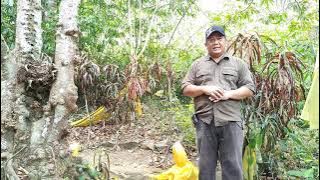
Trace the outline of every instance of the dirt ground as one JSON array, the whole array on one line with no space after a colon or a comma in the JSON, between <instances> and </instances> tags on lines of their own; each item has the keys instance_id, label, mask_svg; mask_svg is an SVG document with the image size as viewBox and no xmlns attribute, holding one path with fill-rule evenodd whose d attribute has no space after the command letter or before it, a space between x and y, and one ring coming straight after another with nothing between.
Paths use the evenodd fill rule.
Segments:
<instances>
[{"instance_id":1,"label":"dirt ground","mask_svg":"<svg viewBox=\"0 0 320 180\"><path fill-rule=\"evenodd\" d=\"M72 128L68 137L67 140L69 144L76 142L80 144L82 150L79 155L87 162L93 162L93 158L99 154L104 153L101 156L101 161L107 162L109 156L110 161L110 168L112 175L121 179L147 179L148 175L161 172L173 165L170 148L177 139L178 135L173 132L169 135L159 131L156 124L152 123L145 123L143 120L124 125L105 125L101 124L91 127L82 127Z\"/></svg>"},{"instance_id":2,"label":"dirt ground","mask_svg":"<svg viewBox=\"0 0 320 180\"><path fill-rule=\"evenodd\" d=\"M91 127L76 127L71 129L68 136L66 138L67 143L71 143L78 142L81 146L81 150L80 155L86 162L93 163L94 157L101 155L101 162L108 162L109 157L111 176L116 179L137 180L150 179L148 175L161 173L168 169L173 165L173 161L171 151L171 147L175 142L179 140L181 136L174 125L163 125L162 121L156 118L151 118L153 115L122 125L103 125L102 123ZM197 162L197 155L195 147L187 147L186 149L189 159L196 164ZM218 180L221 175L219 170L218 175Z\"/></svg>"}]
</instances>

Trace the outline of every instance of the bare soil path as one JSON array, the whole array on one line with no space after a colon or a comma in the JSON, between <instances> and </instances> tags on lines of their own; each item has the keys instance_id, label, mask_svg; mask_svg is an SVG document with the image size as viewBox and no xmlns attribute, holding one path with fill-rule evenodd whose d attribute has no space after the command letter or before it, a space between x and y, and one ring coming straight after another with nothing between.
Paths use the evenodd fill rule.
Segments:
<instances>
[{"instance_id":1,"label":"bare soil path","mask_svg":"<svg viewBox=\"0 0 320 180\"><path fill-rule=\"evenodd\" d=\"M122 125L100 124L90 127L78 127L70 129L68 136L66 138L67 143L78 142L81 146L80 157L86 162L93 163L95 157L101 156L101 162L108 162L109 157L111 176L116 179L137 180L149 179L148 175L161 173L170 168L173 164L171 151L171 147L181 136L175 125L162 122L157 115L149 114L134 122L130 122ZM187 147L186 149L189 159L196 164L196 151L195 147ZM219 180L221 175L219 170L217 180Z\"/></svg>"}]
</instances>

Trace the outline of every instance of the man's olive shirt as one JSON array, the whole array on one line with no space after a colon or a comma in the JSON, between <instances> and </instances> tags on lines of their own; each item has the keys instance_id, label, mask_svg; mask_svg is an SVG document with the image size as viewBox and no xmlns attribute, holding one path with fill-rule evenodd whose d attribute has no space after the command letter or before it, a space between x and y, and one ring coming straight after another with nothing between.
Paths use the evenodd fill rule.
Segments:
<instances>
[{"instance_id":1,"label":"man's olive shirt","mask_svg":"<svg viewBox=\"0 0 320 180\"><path fill-rule=\"evenodd\" d=\"M226 90L234 90L239 88L243 86L248 88L253 92L255 92L255 86L252 79L252 76L248 68L247 64L240 59L232 56L228 54L224 54L218 62L216 62L208 55L198 59L192 65L190 70L185 77L182 82L182 90L189 85L195 85L199 86L210 85L218 86ZM222 126L226 124L230 121L241 121L240 106L240 101L231 99L214 102L210 101L208 95L203 94L194 98L195 109L195 113L199 119L209 124L214 119L215 126Z\"/></svg>"}]
</instances>

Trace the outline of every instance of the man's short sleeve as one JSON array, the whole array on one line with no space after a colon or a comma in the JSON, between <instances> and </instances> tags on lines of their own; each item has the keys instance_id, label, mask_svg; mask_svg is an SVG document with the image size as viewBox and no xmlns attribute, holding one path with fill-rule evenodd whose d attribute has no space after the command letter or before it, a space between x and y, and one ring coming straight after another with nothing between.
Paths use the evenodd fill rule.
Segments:
<instances>
[{"instance_id":1,"label":"man's short sleeve","mask_svg":"<svg viewBox=\"0 0 320 180\"><path fill-rule=\"evenodd\" d=\"M195 84L196 70L196 64L198 63L194 62L193 63L191 66L191 68L182 81L182 84L181 86L182 92L184 88L189 85L193 85Z\"/></svg>"},{"instance_id":2,"label":"man's short sleeve","mask_svg":"<svg viewBox=\"0 0 320 180\"><path fill-rule=\"evenodd\" d=\"M247 64L246 64L243 62L241 62L240 65L240 76L238 82L238 87L242 87L242 86L246 87L252 91L254 93L256 92L256 88L254 83L252 74L249 69Z\"/></svg>"}]
</instances>

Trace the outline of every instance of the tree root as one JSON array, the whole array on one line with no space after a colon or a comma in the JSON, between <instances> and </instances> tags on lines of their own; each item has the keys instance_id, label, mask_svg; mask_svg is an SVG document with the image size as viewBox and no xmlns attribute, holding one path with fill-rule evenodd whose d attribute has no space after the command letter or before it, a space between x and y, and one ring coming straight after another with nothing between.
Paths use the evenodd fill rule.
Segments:
<instances>
[{"instance_id":1,"label":"tree root","mask_svg":"<svg viewBox=\"0 0 320 180\"><path fill-rule=\"evenodd\" d=\"M13 158L23 150L27 147L25 146L26 147L22 147L19 151L12 155L11 153L7 152L5 152L1 153L1 159L7 159L7 160L4 164L4 168L3 166L5 176L6 178L4 179L8 178L10 180L20 180L20 179L16 173L13 167L12 162Z\"/></svg>"},{"instance_id":2,"label":"tree root","mask_svg":"<svg viewBox=\"0 0 320 180\"><path fill-rule=\"evenodd\" d=\"M20 179L14 170L13 166L12 165L13 155L11 153L5 152L3 153L1 153L1 159L5 158L8 160L3 164L5 164L3 168L4 171L3 172L5 175L5 179L14 180L20 180Z\"/></svg>"}]
</instances>

